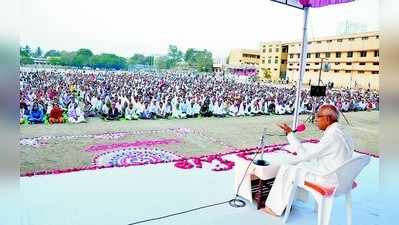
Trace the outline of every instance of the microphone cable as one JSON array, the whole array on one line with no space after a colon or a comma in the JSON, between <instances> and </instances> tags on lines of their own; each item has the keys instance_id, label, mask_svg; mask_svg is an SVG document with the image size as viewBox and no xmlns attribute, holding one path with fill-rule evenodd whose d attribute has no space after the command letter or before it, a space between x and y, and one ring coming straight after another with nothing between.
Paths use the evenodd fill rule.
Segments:
<instances>
[{"instance_id":1,"label":"microphone cable","mask_svg":"<svg viewBox=\"0 0 399 225\"><path fill-rule=\"evenodd\" d=\"M216 206L221 205L228 203L231 207L237 208L241 208L246 206L246 203L242 200L237 198L240 196L238 194L242 184L248 172L249 168L255 159L256 157L261 151L257 151L254 156L251 160L246 168L246 169L238 187L234 198L230 200L212 204L202 206L187 210L162 216L138 221L127 224L130 225L134 225L148 222L167 218L195 211L202 209ZM264 133L264 134L268 135L265 133Z\"/></svg>"}]
</instances>

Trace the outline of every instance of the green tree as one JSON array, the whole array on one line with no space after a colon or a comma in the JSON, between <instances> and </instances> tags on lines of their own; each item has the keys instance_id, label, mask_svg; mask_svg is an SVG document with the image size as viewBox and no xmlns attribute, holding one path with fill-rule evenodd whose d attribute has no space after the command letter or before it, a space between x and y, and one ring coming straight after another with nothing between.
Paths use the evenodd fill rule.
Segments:
<instances>
[{"instance_id":1,"label":"green tree","mask_svg":"<svg viewBox=\"0 0 399 225\"><path fill-rule=\"evenodd\" d=\"M90 49L86 49L82 48L77 51L75 56L74 57L72 61L72 65L78 67L88 66L90 62L90 60L93 55L92 51Z\"/></svg>"},{"instance_id":2,"label":"green tree","mask_svg":"<svg viewBox=\"0 0 399 225\"><path fill-rule=\"evenodd\" d=\"M176 47L178 46L173 45L169 45L168 49L168 53L167 56L168 57L167 61L167 65L168 69L171 68L175 67L177 63L182 61L183 59L183 55L182 51L181 51Z\"/></svg>"},{"instance_id":3,"label":"green tree","mask_svg":"<svg viewBox=\"0 0 399 225\"><path fill-rule=\"evenodd\" d=\"M30 48L29 46L26 46L22 48L21 46L20 51L20 64L24 65L27 64L33 64L33 60L31 56Z\"/></svg>"},{"instance_id":4,"label":"green tree","mask_svg":"<svg viewBox=\"0 0 399 225\"><path fill-rule=\"evenodd\" d=\"M184 58L187 63L192 67L194 67L199 71L203 72L207 72L212 71L213 62L212 58L212 54L210 51L206 50L198 50L191 48L189 48L186 52Z\"/></svg>"},{"instance_id":5,"label":"green tree","mask_svg":"<svg viewBox=\"0 0 399 225\"><path fill-rule=\"evenodd\" d=\"M146 56L145 56L141 54L134 54L128 61L129 65L145 65L146 60Z\"/></svg>"},{"instance_id":6,"label":"green tree","mask_svg":"<svg viewBox=\"0 0 399 225\"><path fill-rule=\"evenodd\" d=\"M56 50L50 50L46 52L44 56L44 57L48 58L46 57L59 57L61 56L61 52L60 52Z\"/></svg>"},{"instance_id":7,"label":"green tree","mask_svg":"<svg viewBox=\"0 0 399 225\"><path fill-rule=\"evenodd\" d=\"M34 53L33 56L37 58L42 57L43 52L42 51L40 47L37 47L37 48Z\"/></svg>"}]
</instances>

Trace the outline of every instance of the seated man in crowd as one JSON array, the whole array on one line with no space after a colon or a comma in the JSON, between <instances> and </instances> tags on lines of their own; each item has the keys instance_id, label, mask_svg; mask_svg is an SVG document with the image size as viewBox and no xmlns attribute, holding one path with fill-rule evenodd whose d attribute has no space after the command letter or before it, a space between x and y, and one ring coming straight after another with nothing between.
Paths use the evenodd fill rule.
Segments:
<instances>
[{"instance_id":1,"label":"seated man in crowd","mask_svg":"<svg viewBox=\"0 0 399 225\"><path fill-rule=\"evenodd\" d=\"M86 122L85 119L83 111L80 108L77 102L73 102L75 103L69 103L73 105L69 107L68 114L68 122L73 123L77 123Z\"/></svg>"},{"instance_id":2,"label":"seated man in crowd","mask_svg":"<svg viewBox=\"0 0 399 225\"><path fill-rule=\"evenodd\" d=\"M136 114L135 108L134 110L133 105L131 102L128 107L125 110L125 119L130 120L136 120L140 117Z\"/></svg>"},{"instance_id":3,"label":"seated man in crowd","mask_svg":"<svg viewBox=\"0 0 399 225\"><path fill-rule=\"evenodd\" d=\"M84 114L86 118L89 117L95 117L96 115L95 109L93 105L92 105L90 101L85 101L85 104L83 110Z\"/></svg>"},{"instance_id":4,"label":"seated man in crowd","mask_svg":"<svg viewBox=\"0 0 399 225\"><path fill-rule=\"evenodd\" d=\"M156 113L156 117L159 118L166 118L166 112L165 110L166 108L162 101L161 101L157 107Z\"/></svg>"},{"instance_id":5,"label":"seated man in crowd","mask_svg":"<svg viewBox=\"0 0 399 225\"><path fill-rule=\"evenodd\" d=\"M59 123L63 123L64 119L63 118L63 111L56 102L54 102L51 110L49 114L49 119L48 119L50 124Z\"/></svg>"},{"instance_id":6,"label":"seated man in crowd","mask_svg":"<svg viewBox=\"0 0 399 225\"><path fill-rule=\"evenodd\" d=\"M111 107L108 111L108 113L106 119L109 120L116 120L120 119L121 114L120 113L118 109L117 107L116 109L116 105L117 104L113 103L112 102Z\"/></svg>"},{"instance_id":7,"label":"seated man in crowd","mask_svg":"<svg viewBox=\"0 0 399 225\"><path fill-rule=\"evenodd\" d=\"M169 100L166 104L165 109L165 118L169 118L172 114L172 106L170 101Z\"/></svg>"},{"instance_id":8,"label":"seated man in crowd","mask_svg":"<svg viewBox=\"0 0 399 225\"><path fill-rule=\"evenodd\" d=\"M34 124L44 123L44 114L42 109L38 106L37 102L35 102L34 104L33 102L32 110L31 108L30 113L28 119L29 123Z\"/></svg>"},{"instance_id":9,"label":"seated man in crowd","mask_svg":"<svg viewBox=\"0 0 399 225\"><path fill-rule=\"evenodd\" d=\"M142 119L153 119L153 116L151 112L150 111L148 102L145 102L144 105L144 107L140 117Z\"/></svg>"}]
</instances>

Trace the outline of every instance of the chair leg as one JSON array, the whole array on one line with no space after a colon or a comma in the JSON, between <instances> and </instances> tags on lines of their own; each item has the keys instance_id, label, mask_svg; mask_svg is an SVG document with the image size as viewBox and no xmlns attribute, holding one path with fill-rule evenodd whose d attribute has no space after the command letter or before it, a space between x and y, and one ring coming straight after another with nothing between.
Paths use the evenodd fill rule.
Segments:
<instances>
[{"instance_id":1,"label":"chair leg","mask_svg":"<svg viewBox=\"0 0 399 225\"><path fill-rule=\"evenodd\" d=\"M318 225L329 225L331 214L332 209L334 200L334 197L328 197L326 198L321 198L323 199L319 202L318 209Z\"/></svg>"},{"instance_id":2,"label":"chair leg","mask_svg":"<svg viewBox=\"0 0 399 225\"><path fill-rule=\"evenodd\" d=\"M352 203L351 192L349 191L346 195L345 197L346 199L347 219L347 225L352 225Z\"/></svg>"},{"instance_id":3,"label":"chair leg","mask_svg":"<svg viewBox=\"0 0 399 225\"><path fill-rule=\"evenodd\" d=\"M297 188L297 184L296 182L292 182L293 188L292 186L291 194L290 192L288 200L284 215L283 222L284 223L286 223L288 219L292 206L294 200L295 200L296 193L298 186Z\"/></svg>"}]
</instances>

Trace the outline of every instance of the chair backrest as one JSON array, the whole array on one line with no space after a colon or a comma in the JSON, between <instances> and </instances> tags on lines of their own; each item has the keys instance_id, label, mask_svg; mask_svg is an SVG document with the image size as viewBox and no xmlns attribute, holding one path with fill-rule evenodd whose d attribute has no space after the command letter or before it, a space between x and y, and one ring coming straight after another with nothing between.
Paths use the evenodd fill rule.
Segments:
<instances>
[{"instance_id":1,"label":"chair backrest","mask_svg":"<svg viewBox=\"0 0 399 225\"><path fill-rule=\"evenodd\" d=\"M344 164L335 171L335 174L338 180L338 184L335 191L335 196L338 196L346 193L352 189L353 182L355 178L359 175L362 170L370 161L370 156L366 155L361 155L345 162Z\"/></svg>"}]
</instances>

